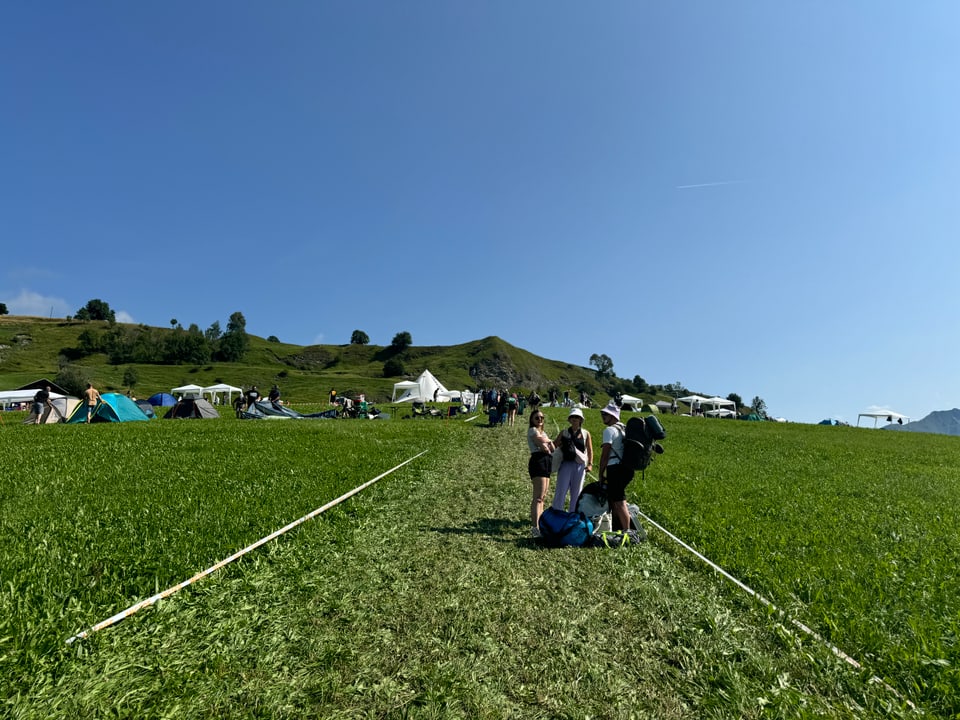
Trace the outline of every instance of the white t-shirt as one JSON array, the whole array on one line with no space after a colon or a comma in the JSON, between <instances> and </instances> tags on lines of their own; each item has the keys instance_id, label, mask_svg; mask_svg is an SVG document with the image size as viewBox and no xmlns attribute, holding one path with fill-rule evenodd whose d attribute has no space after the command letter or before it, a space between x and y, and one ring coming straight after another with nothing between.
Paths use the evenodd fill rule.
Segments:
<instances>
[{"instance_id":1,"label":"white t-shirt","mask_svg":"<svg viewBox=\"0 0 960 720\"><path fill-rule=\"evenodd\" d=\"M611 450L608 456L607 466L619 464L623 454L623 432L619 424L604 427L602 438L602 444L611 444Z\"/></svg>"}]
</instances>

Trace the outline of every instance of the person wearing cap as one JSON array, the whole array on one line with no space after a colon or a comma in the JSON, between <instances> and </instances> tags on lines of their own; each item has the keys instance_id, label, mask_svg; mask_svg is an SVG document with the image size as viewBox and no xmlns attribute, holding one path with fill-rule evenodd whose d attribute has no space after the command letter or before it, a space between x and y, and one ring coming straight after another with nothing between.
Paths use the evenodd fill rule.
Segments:
<instances>
[{"instance_id":1,"label":"person wearing cap","mask_svg":"<svg viewBox=\"0 0 960 720\"><path fill-rule=\"evenodd\" d=\"M592 470L593 458L592 440L589 432L583 428L584 417L581 409L575 406L568 415L569 427L560 432L554 442L555 447L563 447L563 460L557 473L557 479L552 507L557 510L565 510L566 495L569 491L569 512L575 512L586 472Z\"/></svg>"},{"instance_id":2,"label":"person wearing cap","mask_svg":"<svg viewBox=\"0 0 960 720\"><path fill-rule=\"evenodd\" d=\"M612 401L601 410L601 420L605 426L602 437L602 451L599 466L599 480L606 488L608 501L612 517L614 530L630 530L630 518L626 503L625 488L634 478L634 471L620 463L623 453L624 428L620 421L620 408Z\"/></svg>"},{"instance_id":3,"label":"person wearing cap","mask_svg":"<svg viewBox=\"0 0 960 720\"><path fill-rule=\"evenodd\" d=\"M531 411L527 438L530 455L528 463L528 471L532 484L532 498L530 512L531 524L531 536L535 538L540 537L539 526L539 520L548 488L552 465L552 454L555 446L543 428L544 420L543 412L539 410Z\"/></svg>"}]
</instances>

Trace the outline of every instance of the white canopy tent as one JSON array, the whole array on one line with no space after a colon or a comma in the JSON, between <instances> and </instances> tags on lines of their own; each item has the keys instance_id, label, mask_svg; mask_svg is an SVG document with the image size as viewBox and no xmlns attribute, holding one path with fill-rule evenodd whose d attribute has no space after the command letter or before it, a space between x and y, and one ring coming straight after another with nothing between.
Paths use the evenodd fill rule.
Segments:
<instances>
[{"instance_id":1,"label":"white canopy tent","mask_svg":"<svg viewBox=\"0 0 960 720\"><path fill-rule=\"evenodd\" d=\"M232 394L236 393L240 394L243 392L241 388L235 387L224 383L221 383L205 387L201 391L201 395L210 395L210 402L213 402L215 395L220 394L227 394L227 400L226 404L230 404L232 401Z\"/></svg>"},{"instance_id":2,"label":"white canopy tent","mask_svg":"<svg viewBox=\"0 0 960 720\"><path fill-rule=\"evenodd\" d=\"M6 407L15 403L27 403L32 402L34 397L38 391L34 388L29 390L20 390L0 391L0 407ZM51 391L50 398L53 399L68 397Z\"/></svg>"},{"instance_id":3,"label":"white canopy tent","mask_svg":"<svg viewBox=\"0 0 960 720\"><path fill-rule=\"evenodd\" d=\"M396 403L405 402L427 402L435 399L447 401L453 395L459 395L459 391L451 394L433 375L429 370L424 370L416 381L405 381L395 384L391 401Z\"/></svg>"},{"instance_id":4,"label":"white canopy tent","mask_svg":"<svg viewBox=\"0 0 960 720\"><path fill-rule=\"evenodd\" d=\"M717 409L711 410L704 412L705 416L712 417L726 418L731 417L736 417L736 412L732 410L725 408L719 408Z\"/></svg>"},{"instance_id":5,"label":"white canopy tent","mask_svg":"<svg viewBox=\"0 0 960 720\"><path fill-rule=\"evenodd\" d=\"M190 384L171 389L171 394L179 398L181 396L184 398L201 398L204 388L198 385L193 384Z\"/></svg>"},{"instance_id":6,"label":"white canopy tent","mask_svg":"<svg viewBox=\"0 0 960 720\"><path fill-rule=\"evenodd\" d=\"M676 399L677 401L686 403L690 405L691 413L689 414L694 414L695 407L699 404L701 411L703 405L708 399L708 398L694 394Z\"/></svg>"},{"instance_id":7,"label":"white canopy tent","mask_svg":"<svg viewBox=\"0 0 960 720\"><path fill-rule=\"evenodd\" d=\"M889 423L894 423L903 424L904 421L909 422L909 417L886 408L872 407L858 415L857 427L862 417L874 418L874 428L880 419L884 419Z\"/></svg>"},{"instance_id":8,"label":"white canopy tent","mask_svg":"<svg viewBox=\"0 0 960 720\"><path fill-rule=\"evenodd\" d=\"M638 412L642 410L643 403L642 399L625 394L621 395L621 410Z\"/></svg>"},{"instance_id":9,"label":"white canopy tent","mask_svg":"<svg viewBox=\"0 0 960 720\"><path fill-rule=\"evenodd\" d=\"M715 396L702 401L702 405L710 405L714 411L725 408L732 408L732 414L736 415L736 403L728 399ZM709 411L705 415L714 416ZM722 415L725 417L728 415Z\"/></svg>"}]
</instances>

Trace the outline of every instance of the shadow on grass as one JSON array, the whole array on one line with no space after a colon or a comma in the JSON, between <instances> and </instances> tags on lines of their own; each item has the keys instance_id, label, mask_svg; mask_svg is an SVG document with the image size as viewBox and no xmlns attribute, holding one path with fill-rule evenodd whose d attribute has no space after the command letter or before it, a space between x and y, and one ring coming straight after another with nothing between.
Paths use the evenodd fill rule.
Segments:
<instances>
[{"instance_id":1,"label":"shadow on grass","mask_svg":"<svg viewBox=\"0 0 960 720\"><path fill-rule=\"evenodd\" d=\"M479 518L464 526L450 527L430 527L431 531L443 534L470 535L485 535L499 542L509 542L514 543L518 540L517 529L525 529L530 525L528 520L513 520L505 518Z\"/></svg>"}]
</instances>

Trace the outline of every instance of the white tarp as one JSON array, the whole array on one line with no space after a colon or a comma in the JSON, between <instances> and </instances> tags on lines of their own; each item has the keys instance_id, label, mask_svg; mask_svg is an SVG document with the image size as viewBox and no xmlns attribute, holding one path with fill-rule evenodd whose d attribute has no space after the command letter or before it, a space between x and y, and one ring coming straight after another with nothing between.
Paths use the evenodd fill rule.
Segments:
<instances>
[{"instance_id":1,"label":"white tarp","mask_svg":"<svg viewBox=\"0 0 960 720\"><path fill-rule=\"evenodd\" d=\"M429 370L424 370L415 382L398 383L394 385L393 397L391 402L429 402L435 399L445 401L449 400L451 394L433 375ZM398 388L404 392L397 398Z\"/></svg>"}]
</instances>

